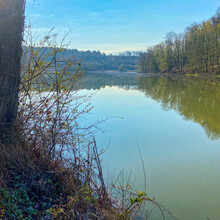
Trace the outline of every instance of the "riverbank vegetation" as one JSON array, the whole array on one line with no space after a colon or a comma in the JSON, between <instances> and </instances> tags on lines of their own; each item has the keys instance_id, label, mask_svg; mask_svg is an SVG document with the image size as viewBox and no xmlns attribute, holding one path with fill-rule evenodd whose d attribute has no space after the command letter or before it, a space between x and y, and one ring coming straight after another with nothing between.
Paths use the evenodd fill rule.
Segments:
<instances>
[{"instance_id":1,"label":"riverbank vegetation","mask_svg":"<svg viewBox=\"0 0 220 220\"><path fill-rule=\"evenodd\" d=\"M188 27L184 33L176 34L178 33L171 32L166 35L165 41L162 42L148 49L147 52L142 55L139 62L139 72L158 73L183 73L200 74L204 73L215 74L220 74L220 7L214 16L210 19L199 24L195 23Z\"/></svg>"}]
</instances>

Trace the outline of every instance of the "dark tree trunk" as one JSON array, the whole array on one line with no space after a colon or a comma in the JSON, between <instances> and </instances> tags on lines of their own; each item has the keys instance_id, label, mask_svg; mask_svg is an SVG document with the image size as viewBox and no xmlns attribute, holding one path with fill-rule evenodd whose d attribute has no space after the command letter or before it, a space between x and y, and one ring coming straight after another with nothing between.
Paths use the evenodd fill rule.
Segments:
<instances>
[{"instance_id":1,"label":"dark tree trunk","mask_svg":"<svg viewBox=\"0 0 220 220\"><path fill-rule=\"evenodd\" d=\"M18 107L18 96L20 80L20 70L22 49L21 45L22 41L24 24L24 14L25 0L0 0L0 134L2 135L8 133L11 129L16 119Z\"/></svg>"}]
</instances>

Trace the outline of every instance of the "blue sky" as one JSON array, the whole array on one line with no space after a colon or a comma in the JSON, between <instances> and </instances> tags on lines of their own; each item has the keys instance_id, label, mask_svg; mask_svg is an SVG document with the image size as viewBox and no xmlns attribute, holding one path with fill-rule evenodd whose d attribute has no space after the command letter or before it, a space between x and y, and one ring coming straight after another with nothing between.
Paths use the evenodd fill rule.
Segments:
<instances>
[{"instance_id":1,"label":"blue sky","mask_svg":"<svg viewBox=\"0 0 220 220\"><path fill-rule=\"evenodd\" d=\"M167 32L174 31L178 33L184 31L185 28L194 22L200 22L210 18L216 11L220 4L219 0L34 0L27 0L26 16L27 22L31 24L34 30L40 34L44 34L53 28L61 34L70 28L73 30L67 39L71 41L70 48L76 48L80 50L99 50L108 53L115 53L128 50L144 50L149 46L153 45L163 40Z\"/></svg>"}]
</instances>

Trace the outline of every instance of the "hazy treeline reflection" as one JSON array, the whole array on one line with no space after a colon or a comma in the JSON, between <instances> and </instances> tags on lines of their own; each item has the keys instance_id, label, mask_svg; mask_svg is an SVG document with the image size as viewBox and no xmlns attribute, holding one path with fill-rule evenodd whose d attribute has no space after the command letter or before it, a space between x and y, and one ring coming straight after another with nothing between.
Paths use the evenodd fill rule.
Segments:
<instances>
[{"instance_id":1,"label":"hazy treeline reflection","mask_svg":"<svg viewBox=\"0 0 220 220\"><path fill-rule=\"evenodd\" d=\"M116 86L120 88L127 89L137 89L137 85L136 78L134 75L123 75L118 73L108 74L103 73L87 72L89 73L85 73L81 79L79 81L76 86L76 88L84 89L91 90L89 89L98 90L107 86L112 87L112 86Z\"/></svg>"},{"instance_id":2,"label":"hazy treeline reflection","mask_svg":"<svg viewBox=\"0 0 220 220\"><path fill-rule=\"evenodd\" d=\"M150 97L155 100L161 103L163 108L167 110L173 109L183 116L185 120L192 120L197 123L198 123L204 128L206 133L208 137L212 139L216 139L220 138L220 79L214 78L187 77L173 76L167 77L162 76L158 77L138 77L138 85L139 89L145 92L146 96Z\"/></svg>"}]
</instances>

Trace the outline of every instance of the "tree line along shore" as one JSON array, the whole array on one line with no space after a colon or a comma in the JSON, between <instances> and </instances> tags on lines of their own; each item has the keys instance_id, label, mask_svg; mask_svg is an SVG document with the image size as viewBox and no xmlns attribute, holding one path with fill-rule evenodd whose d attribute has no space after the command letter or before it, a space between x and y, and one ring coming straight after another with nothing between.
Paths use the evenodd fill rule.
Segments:
<instances>
[{"instance_id":1,"label":"tree line along shore","mask_svg":"<svg viewBox=\"0 0 220 220\"><path fill-rule=\"evenodd\" d=\"M139 62L139 72L158 73L178 73L201 74L205 73L212 74L220 74L220 8L218 8L216 14L208 20L201 23L193 23L191 26L187 27L184 33L179 33L169 32L166 36L164 41L148 49L147 52L142 55Z\"/></svg>"}]
</instances>

